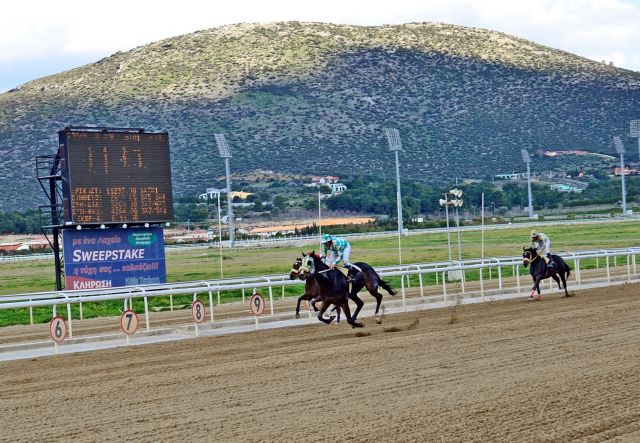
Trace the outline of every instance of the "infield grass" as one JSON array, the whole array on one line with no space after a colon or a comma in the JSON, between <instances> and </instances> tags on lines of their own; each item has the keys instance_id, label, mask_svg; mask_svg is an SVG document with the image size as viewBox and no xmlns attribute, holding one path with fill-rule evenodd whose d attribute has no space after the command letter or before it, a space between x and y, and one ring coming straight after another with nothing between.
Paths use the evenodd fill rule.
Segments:
<instances>
[{"instance_id":1,"label":"infield grass","mask_svg":"<svg viewBox=\"0 0 640 443\"><path fill-rule=\"evenodd\" d=\"M539 229L551 237L553 252L593 249L603 249L640 246L640 222L611 223L546 227ZM288 273L294 260L301 252L313 249L313 245L301 246L283 246L261 249L223 249L223 270L225 278ZM0 295L53 291L55 283L53 261L0 263ZM215 248L178 251L166 255L167 281L173 282L220 279L219 249ZM447 233L432 234L414 235L402 238L403 263L447 261ZM365 261L375 267L398 264L398 237L385 237L377 239L353 240L352 261ZM530 228L522 227L492 231L489 226L485 233L485 257L520 255L523 246L528 245ZM462 258L479 258L481 254L481 231L461 232ZM121 301L84 304L84 317L90 317L119 314L123 305ZM16 311L0 310L0 326L30 322L27 309ZM35 322L48 321L51 317L51 308L34 309ZM451 236L452 256L454 260L458 257L456 232L452 229ZM285 295L299 295L302 287L285 287ZM174 297L174 304L190 304L191 296ZM240 293L224 292L224 301L238 300ZM169 304L168 298L158 298L153 301L154 306L164 306ZM582 268L595 267L595 260L585 260L580 262ZM435 283L435 275L424 276L424 284ZM478 279L478 272L469 272L466 280ZM399 278L390 278L390 283L399 287ZM511 269L505 268L503 275L507 277L512 273ZM74 317L78 317L78 306L73 305ZM618 260L618 264L626 264L624 256ZM525 274L526 270L520 266L520 273Z\"/></svg>"}]
</instances>

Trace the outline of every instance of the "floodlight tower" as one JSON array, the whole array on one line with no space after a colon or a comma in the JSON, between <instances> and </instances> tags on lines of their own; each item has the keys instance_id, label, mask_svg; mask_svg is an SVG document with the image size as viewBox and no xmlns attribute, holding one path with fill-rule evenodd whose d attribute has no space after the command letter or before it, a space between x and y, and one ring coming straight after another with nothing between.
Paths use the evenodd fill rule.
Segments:
<instances>
[{"instance_id":1,"label":"floodlight tower","mask_svg":"<svg viewBox=\"0 0 640 443\"><path fill-rule=\"evenodd\" d=\"M394 128L385 128L384 131L387 138L389 149L395 153L396 176L397 186L397 202L398 224L399 248L399 253L400 265L402 262L401 243L401 239L403 228L402 210L399 163L399 153L402 149L402 145L398 130Z\"/></svg>"},{"instance_id":2,"label":"floodlight tower","mask_svg":"<svg viewBox=\"0 0 640 443\"><path fill-rule=\"evenodd\" d=\"M532 199L531 180L530 167L531 159L529 154L526 149L522 149L521 152L522 158L526 165L527 169L527 176L528 198L528 206L529 218L533 219L533 208Z\"/></svg>"},{"instance_id":3,"label":"floodlight tower","mask_svg":"<svg viewBox=\"0 0 640 443\"><path fill-rule=\"evenodd\" d=\"M625 149L619 136L614 136L613 141L614 147L616 151L620 156L621 179L622 195L622 212L623 216L627 214L626 201L625 173L624 157Z\"/></svg>"},{"instance_id":4,"label":"floodlight tower","mask_svg":"<svg viewBox=\"0 0 640 443\"><path fill-rule=\"evenodd\" d=\"M232 157L230 149L225 137L223 134L214 134L220 157L225 160L225 172L227 189L228 223L229 236L230 246L234 246L234 219L232 207L231 186L230 164L230 160Z\"/></svg>"},{"instance_id":5,"label":"floodlight tower","mask_svg":"<svg viewBox=\"0 0 640 443\"><path fill-rule=\"evenodd\" d=\"M639 160L640 158L640 120L632 120L630 123L630 136L633 137L638 138L638 144Z\"/></svg>"},{"instance_id":6,"label":"floodlight tower","mask_svg":"<svg viewBox=\"0 0 640 443\"><path fill-rule=\"evenodd\" d=\"M464 192L458 188L450 190L450 194L456 197L450 201L451 205L455 207L456 221L457 234L458 250L458 258L459 262L462 258L461 253L461 242L460 233L459 216L459 212L458 208L460 208L463 204L463 200L460 198Z\"/></svg>"},{"instance_id":7,"label":"floodlight tower","mask_svg":"<svg viewBox=\"0 0 640 443\"><path fill-rule=\"evenodd\" d=\"M448 259L450 263L452 259L450 234L449 217L448 208L451 202L448 198L449 193L444 193L444 199L439 199L439 205L445 207L446 217L447 238L448 250Z\"/></svg>"}]
</instances>

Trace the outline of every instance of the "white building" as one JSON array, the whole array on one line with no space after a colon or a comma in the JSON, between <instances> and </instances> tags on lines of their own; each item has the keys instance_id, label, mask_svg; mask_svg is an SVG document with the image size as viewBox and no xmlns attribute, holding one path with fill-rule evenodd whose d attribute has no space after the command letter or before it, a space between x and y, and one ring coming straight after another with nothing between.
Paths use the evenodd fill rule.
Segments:
<instances>
[{"instance_id":1,"label":"white building","mask_svg":"<svg viewBox=\"0 0 640 443\"><path fill-rule=\"evenodd\" d=\"M202 194L200 194L198 198L201 200L210 200L208 199L216 200L221 193L226 192L226 189L222 188L223 189L211 188L206 188L206 192Z\"/></svg>"},{"instance_id":2,"label":"white building","mask_svg":"<svg viewBox=\"0 0 640 443\"><path fill-rule=\"evenodd\" d=\"M339 194L347 190L347 186L341 183L330 183L329 185L331 189L332 194Z\"/></svg>"}]
</instances>

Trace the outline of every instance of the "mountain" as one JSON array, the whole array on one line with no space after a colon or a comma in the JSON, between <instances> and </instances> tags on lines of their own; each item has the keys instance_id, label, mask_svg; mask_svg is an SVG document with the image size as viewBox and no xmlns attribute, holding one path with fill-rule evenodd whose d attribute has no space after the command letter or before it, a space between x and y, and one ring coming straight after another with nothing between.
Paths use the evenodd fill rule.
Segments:
<instances>
[{"instance_id":1,"label":"mountain","mask_svg":"<svg viewBox=\"0 0 640 443\"><path fill-rule=\"evenodd\" d=\"M149 130L166 130L170 133L174 190L184 194L201 193L225 172L213 140L213 133L224 133L233 151L232 168L233 172L266 169L285 172L342 175L354 173L391 178L394 174L393 158L388 150L382 127L398 127L405 150L401 155L403 178L435 182L455 176L471 177L522 169L520 149L565 149L610 150L611 135L627 135L629 120L640 117L640 73L624 70L498 32L437 23L368 27L312 23L286 23L230 25L172 38L116 54L89 65L26 83L0 96L0 161L2 166L0 210L27 209L44 202L35 175L35 156L55 153L58 131L68 125L126 127L143 127Z\"/></svg>"}]
</instances>

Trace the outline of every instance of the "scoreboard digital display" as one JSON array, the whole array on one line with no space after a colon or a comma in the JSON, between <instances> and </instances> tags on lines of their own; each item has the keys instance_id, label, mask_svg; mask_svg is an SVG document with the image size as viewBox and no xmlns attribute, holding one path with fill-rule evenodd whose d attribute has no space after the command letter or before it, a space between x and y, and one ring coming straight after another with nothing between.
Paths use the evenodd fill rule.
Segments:
<instances>
[{"instance_id":1,"label":"scoreboard digital display","mask_svg":"<svg viewBox=\"0 0 640 443\"><path fill-rule=\"evenodd\" d=\"M59 132L60 153L60 165L63 181L63 203L66 224L88 224L166 222L173 220L173 206L168 133L148 133L143 131L80 129L71 128Z\"/></svg>"}]
</instances>

